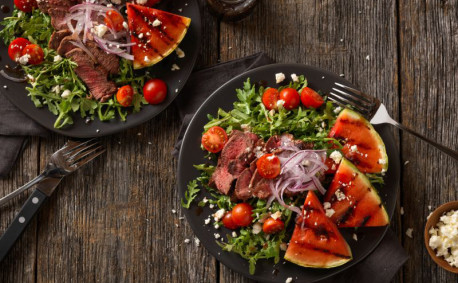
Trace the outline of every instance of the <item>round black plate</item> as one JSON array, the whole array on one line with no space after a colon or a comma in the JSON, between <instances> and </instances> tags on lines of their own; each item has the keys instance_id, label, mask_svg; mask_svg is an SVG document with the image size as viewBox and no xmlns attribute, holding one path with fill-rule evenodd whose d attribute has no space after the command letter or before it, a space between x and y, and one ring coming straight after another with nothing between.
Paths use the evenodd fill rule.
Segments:
<instances>
[{"instance_id":1,"label":"round black plate","mask_svg":"<svg viewBox=\"0 0 458 283\"><path fill-rule=\"evenodd\" d=\"M201 23L199 6L196 0L176 0L172 1L164 1L156 8L188 17L192 20L188 32L179 47L186 53L185 57L180 59L174 52L152 68L150 68L150 73L154 76L163 79L168 85L168 94L166 100L159 105L145 105L140 112L128 115L126 121L124 122L117 118L107 122L100 122L97 117L91 123L86 124L79 114L74 115L74 124L63 129L56 129L53 127L56 117L46 107L40 108L36 108L33 103L27 95L25 88L26 83L14 83L0 76L0 92L4 94L12 103L37 122L50 130L66 136L82 138L95 137L117 133L145 122L162 112L176 97L186 82L195 64L198 55L201 36ZM1 68L6 64L14 64L9 58L7 52L7 47L2 43L0 44ZM181 69L176 71L171 71L171 67L175 62ZM1 20L12 13L6 14L0 12ZM8 0L8 6L12 9L13 5L13 0ZM2 86L7 85L6 89Z\"/></svg>"},{"instance_id":2,"label":"round black plate","mask_svg":"<svg viewBox=\"0 0 458 283\"><path fill-rule=\"evenodd\" d=\"M236 254L222 251L215 241L214 232L224 236L232 232L224 228L214 229L212 225L204 226L204 219L213 212L207 207L200 212L195 201L189 210L183 210L194 232L210 253L226 266L248 277L261 282L284 282L288 277L292 277L295 282L314 282L338 273L354 265L366 257L375 249L382 239L388 227L379 227L359 229L356 233L359 241L352 240L352 236L355 232L354 228L340 229L351 248L353 255L353 260L342 266L331 269L318 269L306 268L281 260L275 266L273 260L266 260L258 261L255 274L250 276L248 262ZM352 86L349 82L335 74L315 67L297 64L274 64L255 69L236 77L222 86L209 97L200 108L192 120L185 134L178 162L178 184L180 193L183 198L188 182L198 176L198 171L191 165L205 163L204 154L200 147L201 134L204 125L207 121L207 113L215 115L219 107L228 110L233 108L232 103L237 100L235 90L237 88L242 88L244 82L248 77L253 82L266 81L268 86L278 86L275 82L275 73L283 72L289 78L290 74L305 75L311 88L328 93L335 81ZM400 160L392 133L388 127L382 126L375 127L385 143L389 159L389 169L385 176L385 185L379 189L379 193L391 218L394 212L399 187L400 173ZM199 200L206 196L206 191L199 194Z\"/></svg>"}]
</instances>

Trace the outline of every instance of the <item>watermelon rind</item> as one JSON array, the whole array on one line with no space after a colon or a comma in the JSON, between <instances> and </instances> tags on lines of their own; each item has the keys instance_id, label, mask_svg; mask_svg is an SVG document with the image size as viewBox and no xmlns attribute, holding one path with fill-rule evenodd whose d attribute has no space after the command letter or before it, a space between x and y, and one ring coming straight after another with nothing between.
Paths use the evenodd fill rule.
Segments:
<instances>
[{"instance_id":1,"label":"watermelon rind","mask_svg":"<svg viewBox=\"0 0 458 283\"><path fill-rule=\"evenodd\" d=\"M378 149L379 156L379 160L378 165L381 165L380 170L371 170L365 171L365 168L361 168L360 166L356 165L359 169L365 173L385 173L388 169L388 156L386 150L385 145L382 139L371 123L360 114L352 110L346 108L340 112L333 127L330 132L330 135L332 138L335 132L334 129L336 129L339 125L340 120L345 119L349 119L353 121L359 121L369 130L368 134L377 142L373 147ZM346 153L346 157L351 160L352 158Z\"/></svg>"}]
</instances>

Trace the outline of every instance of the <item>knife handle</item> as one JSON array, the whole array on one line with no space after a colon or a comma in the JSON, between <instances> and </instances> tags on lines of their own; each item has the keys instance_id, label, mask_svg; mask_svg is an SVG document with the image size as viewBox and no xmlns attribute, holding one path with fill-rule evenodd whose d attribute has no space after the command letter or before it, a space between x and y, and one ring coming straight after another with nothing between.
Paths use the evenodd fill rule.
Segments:
<instances>
[{"instance_id":1,"label":"knife handle","mask_svg":"<svg viewBox=\"0 0 458 283\"><path fill-rule=\"evenodd\" d=\"M47 200L48 196L47 196L39 190L37 188L30 196L26 202L23 206L18 214L10 225L0 239L0 262L4 259L10 250L12 248L34 216L39 210L43 203Z\"/></svg>"}]
</instances>

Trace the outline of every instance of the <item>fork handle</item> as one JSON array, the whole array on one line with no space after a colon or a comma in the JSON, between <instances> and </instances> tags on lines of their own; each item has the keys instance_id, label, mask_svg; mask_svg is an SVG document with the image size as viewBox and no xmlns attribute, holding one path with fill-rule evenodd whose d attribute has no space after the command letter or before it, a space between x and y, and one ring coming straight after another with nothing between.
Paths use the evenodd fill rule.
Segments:
<instances>
[{"instance_id":1,"label":"fork handle","mask_svg":"<svg viewBox=\"0 0 458 283\"><path fill-rule=\"evenodd\" d=\"M47 196L39 190L37 188L31 195L23 206L18 214L9 226L5 232L0 239L0 262L3 260L19 238L27 226L32 220L34 216L39 210L43 203L47 200L48 196Z\"/></svg>"},{"instance_id":2,"label":"fork handle","mask_svg":"<svg viewBox=\"0 0 458 283\"><path fill-rule=\"evenodd\" d=\"M453 150L450 148L444 146L424 136L408 128L397 122L391 124L409 133L421 139L434 146L443 152L447 154L456 160L458 160L458 151Z\"/></svg>"},{"instance_id":3,"label":"fork handle","mask_svg":"<svg viewBox=\"0 0 458 283\"><path fill-rule=\"evenodd\" d=\"M31 187L36 184L43 180L46 177L42 174L41 174L35 178L16 190L1 198L0 199L0 207L7 203L7 202Z\"/></svg>"}]
</instances>

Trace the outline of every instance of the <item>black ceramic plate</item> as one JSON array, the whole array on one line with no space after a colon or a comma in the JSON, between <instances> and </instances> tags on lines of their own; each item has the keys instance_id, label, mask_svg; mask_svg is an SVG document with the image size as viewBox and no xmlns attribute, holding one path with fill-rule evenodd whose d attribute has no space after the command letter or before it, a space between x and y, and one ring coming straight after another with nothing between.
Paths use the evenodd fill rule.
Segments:
<instances>
[{"instance_id":1,"label":"black ceramic plate","mask_svg":"<svg viewBox=\"0 0 458 283\"><path fill-rule=\"evenodd\" d=\"M213 212L207 206L201 212L197 207L196 201L189 210L183 210L195 234L212 255L228 267L248 277L261 282L284 282L288 277L292 277L295 282L314 282L336 274L354 265L366 257L375 249L382 239L388 227L379 227L359 229L356 233L358 238L357 242L351 238L355 232L354 228L340 229L350 246L353 254L353 260L342 266L330 269L318 269L306 268L281 260L275 266L273 260L261 260L256 265L256 271L254 275L250 275L248 262L236 254L223 251L215 242L214 233L218 233L223 236L232 232L224 228L215 229L211 226L204 225L204 219ZM197 112L190 124L184 137L178 164L178 182L180 194L183 198L188 182L198 176L198 172L191 165L205 163L204 153L200 148L200 142L204 124L208 121L206 116L208 112L215 116L219 107L228 110L233 109L232 105L236 98L235 88L242 88L244 82L248 77L253 82L266 81L268 86L278 86L275 82L275 73L283 72L289 78L290 74L305 75L311 88L328 93L331 89L334 82L338 82L352 86L349 82L335 74L315 67L297 64L274 64L255 69L232 79L217 90L207 99ZM385 185L379 189L379 193L391 218L393 214L399 188L400 172L400 161L394 139L388 127L380 126L375 127L385 143L389 159L389 168L385 176ZM199 200L206 196L205 191L198 196Z\"/></svg>"},{"instance_id":2,"label":"black ceramic plate","mask_svg":"<svg viewBox=\"0 0 458 283\"><path fill-rule=\"evenodd\" d=\"M163 79L168 84L168 94L166 100L159 105L154 106L150 105L143 107L141 111L137 113L128 115L125 123L117 118L107 122L101 122L97 118L87 125L79 115L74 115L74 124L64 129L56 129L53 127L56 117L46 108L36 108L28 96L25 87L26 83L14 83L0 76L0 91L15 105L34 120L48 129L66 136L82 138L101 136L117 133L145 122L162 112L176 97L186 82L195 64L199 50L201 31L201 23L199 7L196 0L167 0L158 5L156 8L185 16L191 18L191 24L185 37L179 47L186 53L185 57L180 59L174 52L162 61L150 69L153 76ZM6 64L13 64L7 54L7 47L2 43L0 44L1 68ZM171 71L171 67L175 62L181 69L176 71ZM13 5L13 0L5 0L12 11ZM0 18L2 19L12 13L5 13L0 11ZM6 84L7 88L3 88Z\"/></svg>"}]
</instances>

